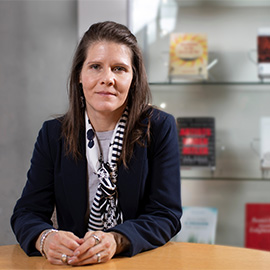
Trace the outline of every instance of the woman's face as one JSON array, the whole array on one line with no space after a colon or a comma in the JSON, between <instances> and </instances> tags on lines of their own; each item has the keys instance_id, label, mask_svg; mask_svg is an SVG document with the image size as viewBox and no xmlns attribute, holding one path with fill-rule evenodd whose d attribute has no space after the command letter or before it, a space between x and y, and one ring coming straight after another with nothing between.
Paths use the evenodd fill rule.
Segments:
<instances>
[{"instance_id":1,"label":"woman's face","mask_svg":"<svg viewBox=\"0 0 270 270\"><path fill-rule=\"evenodd\" d=\"M86 108L89 116L99 113L105 114L110 113L114 113L120 116L126 106L127 98L133 76L132 65L132 51L125 45L112 42L101 41L93 44L88 48L86 60L84 62L80 76L80 83L82 83L84 95L86 100Z\"/></svg>"}]
</instances>

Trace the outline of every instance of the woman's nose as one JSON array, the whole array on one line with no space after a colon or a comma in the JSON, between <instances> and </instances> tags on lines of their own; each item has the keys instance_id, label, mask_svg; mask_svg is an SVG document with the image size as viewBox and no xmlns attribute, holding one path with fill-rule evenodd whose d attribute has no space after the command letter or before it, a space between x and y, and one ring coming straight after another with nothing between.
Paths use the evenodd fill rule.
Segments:
<instances>
[{"instance_id":1,"label":"woman's nose","mask_svg":"<svg viewBox=\"0 0 270 270\"><path fill-rule=\"evenodd\" d=\"M114 73L110 70L106 70L102 75L101 82L101 84L106 84L104 85L111 86L115 84L115 82Z\"/></svg>"}]
</instances>

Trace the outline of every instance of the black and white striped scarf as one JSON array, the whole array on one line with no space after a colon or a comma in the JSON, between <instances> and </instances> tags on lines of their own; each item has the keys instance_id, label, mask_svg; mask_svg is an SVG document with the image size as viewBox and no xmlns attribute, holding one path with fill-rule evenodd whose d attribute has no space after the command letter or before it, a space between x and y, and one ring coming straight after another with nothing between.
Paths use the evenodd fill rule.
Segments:
<instances>
[{"instance_id":1,"label":"black and white striped scarf","mask_svg":"<svg viewBox=\"0 0 270 270\"><path fill-rule=\"evenodd\" d=\"M117 181L118 171L117 162L121 154L125 127L128 116L128 109L126 108L115 128L109 148L108 158L108 162L104 163L98 139L94 134L90 121L89 123L87 133L87 150L86 150L88 158L92 163L92 167L94 168L99 180L99 184L97 190L90 212L88 227L89 230L105 230L113 227L119 224L123 223L123 216L118 204Z\"/></svg>"}]
</instances>

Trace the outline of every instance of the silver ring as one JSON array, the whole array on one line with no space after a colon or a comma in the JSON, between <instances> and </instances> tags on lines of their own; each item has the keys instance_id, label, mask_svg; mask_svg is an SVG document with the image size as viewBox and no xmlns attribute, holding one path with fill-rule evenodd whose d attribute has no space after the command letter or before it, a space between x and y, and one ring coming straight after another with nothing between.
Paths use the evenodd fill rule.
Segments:
<instances>
[{"instance_id":1,"label":"silver ring","mask_svg":"<svg viewBox=\"0 0 270 270\"><path fill-rule=\"evenodd\" d=\"M62 254L61 259L61 260L65 265L67 262L67 257L69 257L65 254Z\"/></svg>"},{"instance_id":2,"label":"silver ring","mask_svg":"<svg viewBox=\"0 0 270 270\"><path fill-rule=\"evenodd\" d=\"M99 244L100 243L100 239L97 235L93 234L90 236L93 237L95 240L95 245Z\"/></svg>"},{"instance_id":3,"label":"silver ring","mask_svg":"<svg viewBox=\"0 0 270 270\"><path fill-rule=\"evenodd\" d=\"M97 258L97 263L100 263L101 261L101 257L100 253L98 253L96 254Z\"/></svg>"}]
</instances>

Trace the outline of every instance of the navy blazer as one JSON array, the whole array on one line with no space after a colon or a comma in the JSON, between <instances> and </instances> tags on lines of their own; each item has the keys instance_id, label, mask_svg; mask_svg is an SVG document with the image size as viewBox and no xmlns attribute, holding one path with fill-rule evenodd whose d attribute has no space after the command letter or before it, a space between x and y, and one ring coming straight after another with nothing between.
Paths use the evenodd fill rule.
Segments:
<instances>
[{"instance_id":1,"label":"navy blazer","mask_svg":"<svg viewBox=\"0 0 270 270\"><path fill-rule=\"evenodd\" d=\"M118 181L119 205L123 213L124 222L109 230L118 232L126 236L131 244L130 249L121 255L132 256L143 251L155 248L164 244L172 238L181 228L180 219L182 212L180 190L180 172L178 140L175 119L170 114L154 109L151 121L151 143L146 147L135 145L134 154L126 169L122 164L119 168ZM57 119L45 121L38 135L31 161L31 166L27 175L27 181L21 197L17 202L11 220L11 224L18 241L25 252L29 255L41 255L35 248L35 241L41 232L52 227L51 216L56 205L57 217L59 229L72 232L79 237L83 237L87 231L87 225L89 209L88 202L87 162L85 155L85 133L81 137L81 146L83 158L77 162L65 152L64 141L61 135L61 122Z\"/></svg>"}]
</instances>

